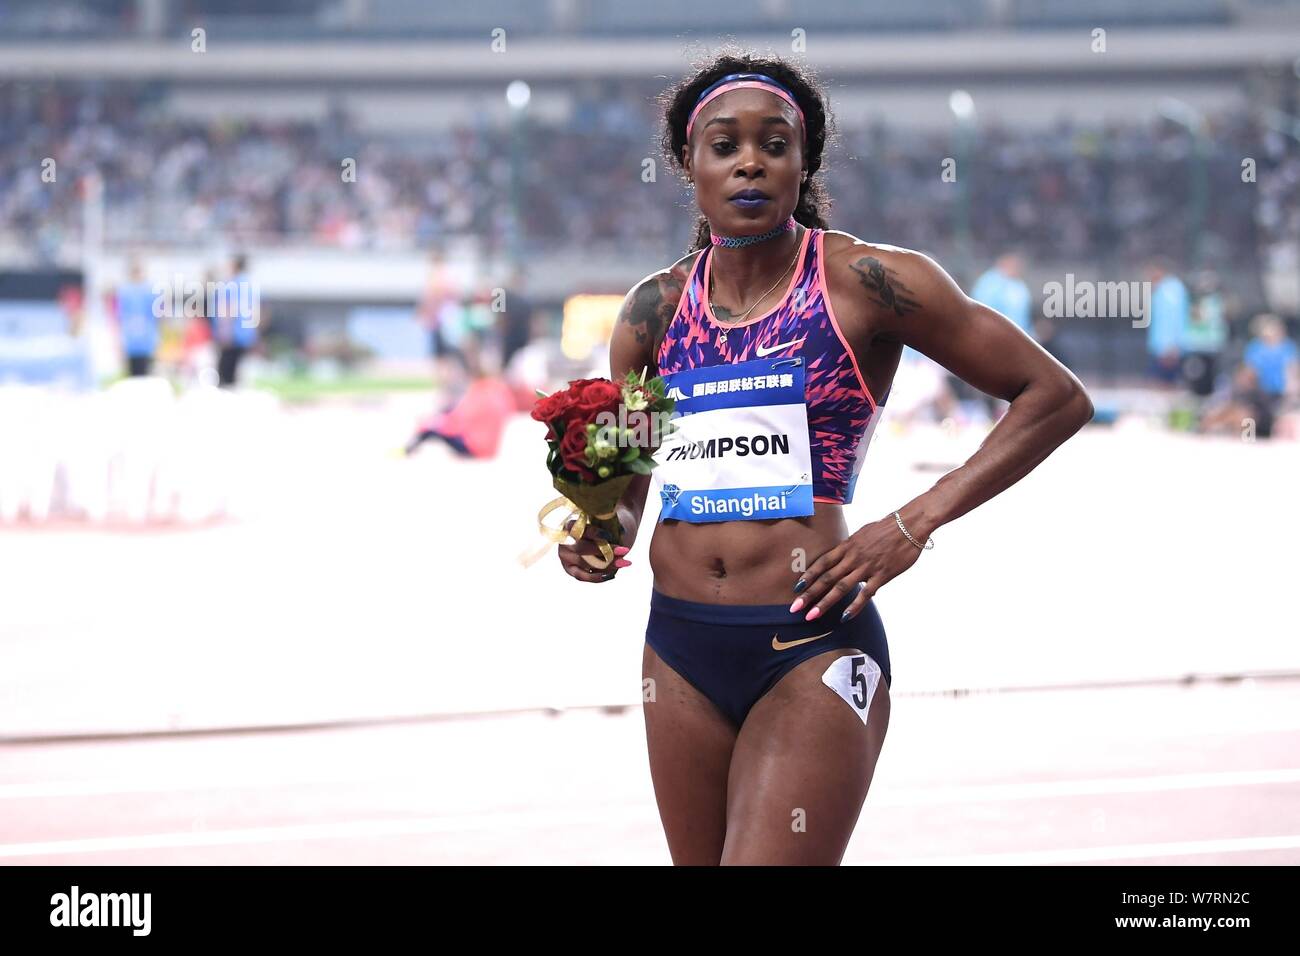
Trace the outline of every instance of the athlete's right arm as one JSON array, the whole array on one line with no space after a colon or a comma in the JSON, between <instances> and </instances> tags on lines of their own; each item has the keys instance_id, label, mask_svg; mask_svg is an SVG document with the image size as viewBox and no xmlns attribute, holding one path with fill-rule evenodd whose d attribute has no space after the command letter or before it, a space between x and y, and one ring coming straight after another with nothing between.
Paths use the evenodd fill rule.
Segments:
<instances>
[{"instance_id":1,"label":"athlete's right arm","mask_svg":"<svg viewBox=\"0 0 1300 956\"><path fill-rule=\"evenodd\" d=\"M649 275L630 290L623 302L610 341L610 368L612 381L618 382L625 378L629 369L639 374L647 368L647 378L657 374L656 352L664 332L676 309L682 286L679 264ZM651 481L650 476L637 476L631 482L615 509L624 529L622 545L630 550L637 536ZM606 571L592 571L581 558L582 554L599 555L594 529L590 525L577 545L559 545L559 557L567 573L580 580L596 582L611 579L617 569L613 564Z\"/></svg>"}]
</instances>

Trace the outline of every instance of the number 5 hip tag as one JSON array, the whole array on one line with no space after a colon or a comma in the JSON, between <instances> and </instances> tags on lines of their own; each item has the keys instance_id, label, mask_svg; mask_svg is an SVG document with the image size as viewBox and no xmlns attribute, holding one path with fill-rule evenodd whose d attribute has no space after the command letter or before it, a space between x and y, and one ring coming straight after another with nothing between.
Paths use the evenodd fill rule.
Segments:
<instances>
[{"instance_id":1,"label":"number 5 hip tag","mask_svg":"<svg viewBox=\"0 0 1300 956\"><path fill-rule=\"evenodd\" d=\"M870 704L882 675L879 665L867 654L838 657L822 675L822 682L848 703L866 726Z\"/></svg>"}]
</instances>

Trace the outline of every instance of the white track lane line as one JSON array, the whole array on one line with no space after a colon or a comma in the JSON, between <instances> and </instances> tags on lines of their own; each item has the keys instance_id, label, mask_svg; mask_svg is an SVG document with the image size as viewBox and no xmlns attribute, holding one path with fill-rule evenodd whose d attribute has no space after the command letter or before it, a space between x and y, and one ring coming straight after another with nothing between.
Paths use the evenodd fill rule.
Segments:
<instances>
[{"instance_id":1,"label":"white track lane line","mask_svg":"<svg viewBox=\"0 0 1300 956\"><path fill-rule=\"evenodd\" d=\"M1281 784L1300 782L1300 768L1120 777L1108 777L1026 783L896 788L882 787L869 793L867 806L913 806L1042 799L1057 797L1136 793ZM73 796L93 796L132 793L157 793L193 791L217 792L240 789L271 790L301 786L351 785L357 782L356 776L322 780L293 779L230 781L166 780L150 781L103 779L49 783L0 784L0 800L39 799ZM384 780L384 786L419 786L430 781L426 778L393 778Z\"/></svg>"},{"instance_id":2,"label":"white track lane line","mask_svg":"<svg viewBox=\"0 0 1300 956\"><path fill-rule=\"evenodd\" d=\"M881 866L984 866L993 865L1024 866L1114 861L1131 859L1168 857L1217 853L1233 853L1300 848L1300 835L1231 838L1160 843L1130 844L1095 847L948 857L926 857L903 859L872 860L862 865Z\"/></svg>"},{"instance_id":3,"label":"white track lane line","mask_svg":"<svg viewBox=\"0 0 1300 956\"><path fill-rule=\"evenodd\" d=\"M11 844L0 845L0 858L5 858L149 849L293 842L306 840L395 836L429 833L448 833L519 828L543 830L559 825L642 822L660 825L655 805L629 805L616 807L562 810L553 809L439 817L345 821L328 823L202 831L187 831Z\"/></svg>"},{"instance_id":4,"label":"white track lane line","mask_svg":"<svg viewBox=\"0 0 1300 956\"><path fill-rule=\"evenodd\" d=\"M658 819L654 804L563 811L551 809L394 820L373 820L205 831L185 831L117 837L100 837L29 843L0 844L0 858L155 848L236 845L301 840L434 833L452 833L501 828L545 829L554 826L598 822L628 822ZM1096 794L1155 792L1171 790L1285 783L1300 781L1300 769L1099 779L1031 784L897 790L868 798L868 805L914 806L920 804L951 804ZM1086 861L1213 852L1237 852L1254 849L1285 849L1300 846L1300 837L1281 837L1137 845L948 858L889 861L880 865L910 865L1021 864ZM49 788L39 794L25 785L6 785L6 797L52 796ZM111 792L149 792L126 784L122 790L88 790L86 785L70 785L75 795ZM1254 840L1281 841L1267 846ZM163 789L183 789L188 787L165 785Z\"/></svg>"},{"instance_id":5,"label":"white track lane line","mask_svg":"<svg viewBox=\"0 0 1300 956\"><path fill-rule=\"evenodd\" d=\"M945 805L969 803L1029 800L1092 795L1107 795L1283 784L1300 782L1300 769L1281 768L1265 770L1208 772L1127 777L1108 777L1054 781L884 790L876 798L869 792L866 806L892 806Z\"/></svg>"},{"instance_id":6,"label":"white track lane line","mask_svg":"<svg viewBox=\"0 0 1300 956\"><path fill-rule=\"evenodd\" d=\"M593 823L658 823L654 806L630 806L580 812L549 811L402 820L377 820L210 831L194 831L0 845L0 858L10 858L138 850L279 843L321 839L367 838L514 828L548 829L558 825L589 825ZM1106 861L1215 853L1233 853L1300 848L1300 835L1267 836L1121 845L951 857L930 857L869 861L866 865L895 866L1040 865Z\"/></svg>"}]
</instances>

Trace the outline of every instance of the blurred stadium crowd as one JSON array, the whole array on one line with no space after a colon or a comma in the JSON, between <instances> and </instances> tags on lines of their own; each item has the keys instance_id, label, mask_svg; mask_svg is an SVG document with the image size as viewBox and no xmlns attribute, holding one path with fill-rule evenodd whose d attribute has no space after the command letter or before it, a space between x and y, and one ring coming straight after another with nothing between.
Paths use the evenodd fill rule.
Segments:
<instances>
[{"instance_id":1,"label":"blurred stadium crowd","mask_svg":"<svg viewBox=\"0 0 1300 956\"><path fill-rule=\"evenodd\" d=\"M362 135L341 110L316 123L186 122L156 111L146 89L0 86L0 224L50 258L79 230L81 210L75 189L52 190L41 178L43 157L53 158L67 176L95 167L104 179L107 241L195 243L219 234L237 243L299 242L371 249L407 249L458 236L473 236L490 250L506 247L511 219L511 130L485 125L426 138ZM953 240L954 222L963 214L974 240L986 250L1021 244L1037 258L1110 267L1162 254L1183 265L1245 266L1260 260L1271 242L1300 233L1300 143L1244 115L1212 116L1200 141L1170 120L1090 128L1064 121L1049 129L1019 129L990 124L971 130L969 142L885 124L840 131L839 148L830 152L826 175L834 204L831 225L870 238L944 255ZM693 225L687 192L662 165L654 183L640 181L645 158L661 161L654 139L659 119L649 93L640 99L611 98L586 104L573 123L553 128L530 122L518 198L524 249L611 241L683 247ZM956 155L965 182L959 190L938 176L939 160ZM344 182L339 163L351 157L365 174ZM1253 181L1243 182L1244 158L1254 160Z\"/></svg>"}]
</instances>

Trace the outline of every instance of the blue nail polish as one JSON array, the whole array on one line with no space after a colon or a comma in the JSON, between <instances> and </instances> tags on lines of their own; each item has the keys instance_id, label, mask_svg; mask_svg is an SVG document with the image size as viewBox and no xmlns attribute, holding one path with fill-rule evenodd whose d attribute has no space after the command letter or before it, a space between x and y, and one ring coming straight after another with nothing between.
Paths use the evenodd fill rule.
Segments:
<instances>
[{"instance_id":1,"label":"blue nail polish","mask_svg":"<svg viewBox=\"0 0 1300 956\"><path fill-rule=\"evenodd\" d=\"M840 619L842 623L850 618L850 612L846 609L842 614Z\"/></svg>"},{"instance_id":2,"label":"blue nail polish","mask_svg":"<svg viewBox=\"0 0 1300 956\"><path fill-rule=\"evenodd\" d=\"M808 582L804 579L800 579L793 588L793 592L797 594L807 587Z\"/></svg>"}]
</instances>

